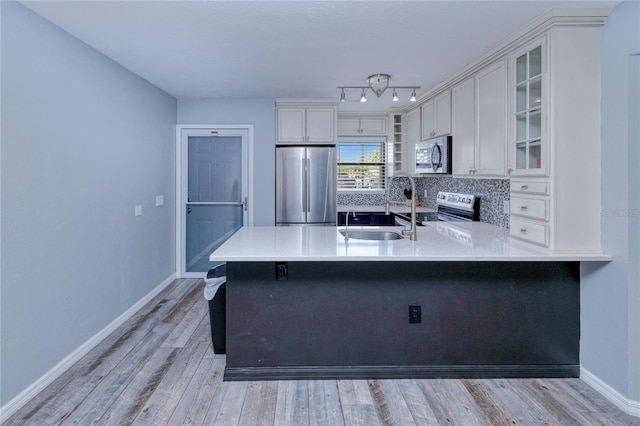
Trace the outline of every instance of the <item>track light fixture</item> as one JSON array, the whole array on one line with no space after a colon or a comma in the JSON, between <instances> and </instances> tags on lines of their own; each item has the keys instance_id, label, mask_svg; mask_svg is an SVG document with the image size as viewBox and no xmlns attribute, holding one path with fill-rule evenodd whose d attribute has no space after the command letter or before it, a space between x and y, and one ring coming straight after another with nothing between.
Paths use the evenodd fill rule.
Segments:
<instances>
[{"instance_id":1,"label":"track light fixture","mask_svg":"<svg viewBox=\"0 0 640 426\"><path fill-rule=\"evenodd\" d=\"M412 90L410 102L416 102L416 90L420 88L420 86L390 86L389 84L391 77L389 74L375 74L367 77L367 86L338 86L337 88L341 90L340 99L341 103L346 101L346 95L345 90L352 89L360 89L361 93L360 102L366 102L366 91L371 90L379 98L386 89L389 88L393 89L393 93L392 98L393 102L397 102L399 98L397 93L397 89L410 89Z\"/></svg>"}]
</instances>

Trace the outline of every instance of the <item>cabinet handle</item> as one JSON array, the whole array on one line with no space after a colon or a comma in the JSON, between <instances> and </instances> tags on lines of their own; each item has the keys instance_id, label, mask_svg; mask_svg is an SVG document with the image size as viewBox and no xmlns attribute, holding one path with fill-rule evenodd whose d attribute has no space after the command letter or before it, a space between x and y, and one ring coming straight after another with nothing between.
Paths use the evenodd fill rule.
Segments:
<instances>
[{"instance_id":1,"label":"cabinet handle","mask_svg":"<svg viewBox=\"0 0 640 426\"><path fill-rule=\"evenodd\" d=\"M528 185L521 185L520 189L522 190L526 190L528 189Z\"/></svg>"},{"instance_id":2,"label":"cabinet handle","mask_svg":"<svg viewBox=\"0 0 640 426\"><path fill-rule=\"evenodd\" d=\"M521 228L520 231L522 233L527 233L527 228Z\"/></svg>"},{"instance_id":3,"label":"cabinet handle","mask_svg":"<svg viewBox=\"0 0 640 426\"><path fill-rule=\"evenodd\" d=\"M528 208L528 206L526 205L521 205L520 208L522 210L527 210Z\"/></svg>"}]
</instances>

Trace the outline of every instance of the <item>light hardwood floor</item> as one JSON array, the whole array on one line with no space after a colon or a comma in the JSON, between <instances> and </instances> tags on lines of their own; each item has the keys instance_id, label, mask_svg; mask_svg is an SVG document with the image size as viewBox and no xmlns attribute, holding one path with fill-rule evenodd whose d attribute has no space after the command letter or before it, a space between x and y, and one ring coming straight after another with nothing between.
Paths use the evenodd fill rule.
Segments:
<instances>
[{"instance_id":1,"label":"light hardwood floor","mask_svg":"<svg viewBox=\"0 0 640 426\"><path fill-rule=\"evenodd\" d=\"M202 295L203 281L185 279L174 282L139 312L4 423L8 425L188 425L518 425L640 425L640 418L628 416L607 401L579 379L503 379L481 380L430 379L390 380L326 380L222 382L225 357L212 353L208 306Z\"/></svg>"}]
</instances>

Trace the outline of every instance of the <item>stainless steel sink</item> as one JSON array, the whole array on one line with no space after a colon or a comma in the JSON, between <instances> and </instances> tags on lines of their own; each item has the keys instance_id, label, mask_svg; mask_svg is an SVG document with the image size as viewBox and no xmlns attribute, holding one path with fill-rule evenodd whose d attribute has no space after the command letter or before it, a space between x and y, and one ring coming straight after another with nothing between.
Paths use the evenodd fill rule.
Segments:
<instances>
[{"instance_id":1,"label":"stainless steel sink","mask_svg":"<svg viewBox=\"0 0 640 426\"><path fill-rule=\"evenodd\" d=\"M339 231L343 236L348 235L348 239L373 240L392 240L403 239L403 237L400 233L392 231L382 230L364 230L356 229L347 231L343 229L339 230Z\"/></svg>"}]
</instances>

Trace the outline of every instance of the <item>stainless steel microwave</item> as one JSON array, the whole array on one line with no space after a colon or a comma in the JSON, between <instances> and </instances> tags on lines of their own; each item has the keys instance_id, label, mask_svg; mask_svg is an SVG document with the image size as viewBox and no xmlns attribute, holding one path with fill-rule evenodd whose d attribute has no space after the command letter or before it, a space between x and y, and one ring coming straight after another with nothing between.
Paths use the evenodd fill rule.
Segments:
<instances>
[{"instance_id":1,"label":"stainless steel microwave","mask_svg":"<svg viewBox=\"0 0 640 426\"><path fill-rule=\"evenodd\" d=\"M451 156L452 140L451 136L441 136L439 137L416 143L415 148L415 156L416 160L415 173L451 174L452 160Z\"/></svg>"}]
</instances>

